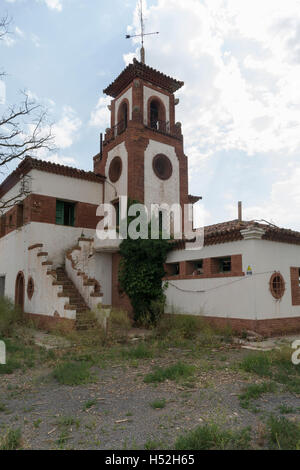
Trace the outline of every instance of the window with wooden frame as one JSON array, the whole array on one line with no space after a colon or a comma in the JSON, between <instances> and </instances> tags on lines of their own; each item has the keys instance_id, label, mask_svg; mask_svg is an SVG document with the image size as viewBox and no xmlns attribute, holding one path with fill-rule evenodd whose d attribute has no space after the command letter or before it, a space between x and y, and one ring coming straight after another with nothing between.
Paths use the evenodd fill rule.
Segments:
<instances>
[{"instance_id":1,"label":"window with wooden frame","mask_svg":"<svg viewBox=\"0 0 300 470\"><path fill-rule=\"evenodd\" d=\"M32 277L30 277L28 281L27 289L27 293L29 300L31 300L33 296L34 292L34 282Z\"/></svg>"},{"instance_id":2,"label":"window with wooden frame","mask_svg":"<svg viewBox=\"0 0 300 470\"><path fill-rule=\"evenodd\" d=\"M75 203L58 200L56 202L56 224L59 225L70 226L74 226L75 224Z\"/></svg>"},{"instance_id":3,"label":"window with wooden frame","mask_svg":"<svg viewBox=\"0 0 300 470\"><path fill-rule=\"evenodd\" d=\"M165 267L166 275L172 277L172 276L176 276L180 274L180 264L178 263L168 263L164 265L166 266Z\"/></svg>"},{"instance_id":4,"label":"window with wooden frame","mask_svg":"<svg viewBox=\"0 0 300 470\"><path fill-rule=\"evenodd\" d=\"M269 284L270 291L272 295L276 300L280 300L283 296L285 291L285 282L283 277L280 272L276 272L274 273L273 273L270 279Z\"/></svg>"}]
</instances>

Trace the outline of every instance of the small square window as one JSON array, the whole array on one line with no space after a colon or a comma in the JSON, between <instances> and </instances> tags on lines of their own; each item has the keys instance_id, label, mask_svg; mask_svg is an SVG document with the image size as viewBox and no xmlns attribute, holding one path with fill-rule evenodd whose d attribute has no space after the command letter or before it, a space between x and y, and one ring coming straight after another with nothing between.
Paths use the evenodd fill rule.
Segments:
<instances>
[{"instance_id":1,"label":"small square window","mask_svg":"<svg viewBox=\"0 0 300 470\"><path fill-rule=\"evenodd\" d=\"M219 272L223 273L230 272L231 272L231 258L229 257L227 258L221 258L219 261Z\"/></svg>"},{"instance_id":2,"label":"small square window","mask_svg":"<svg viewBox=\"0 0 300 470\"><path fill-rule=\"evenodd\" d=\"M75 203L57 200L56 203L56 224L60 225L69 226L74 226L75 218Z\"/></svg>"},{"instance_id":3,"label":"small square window","mask_svg":"<svg viewBox=\"0 0 300 470\"><path fill-rule=\"evenodd\" d=\"M203 274L203 261L202 259L193 262L193 275L199 275Z\"/></svg>"},{"instance_id":4,"label":"small square window","mask_svg":"<svg viewBox=\"0 0 300 470\"><path fill-rule=\"evenodd\" d=\"M5 293L5 276L0 276L0 298L3 297L4 297Z\"/></svg>"}]
</instances>

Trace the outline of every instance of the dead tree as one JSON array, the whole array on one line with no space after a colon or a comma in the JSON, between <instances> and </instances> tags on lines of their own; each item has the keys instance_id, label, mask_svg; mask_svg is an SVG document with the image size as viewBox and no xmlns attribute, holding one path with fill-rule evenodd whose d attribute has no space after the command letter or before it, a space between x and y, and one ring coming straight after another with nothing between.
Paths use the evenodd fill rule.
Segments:
<instances>
[{"instance_id":1,"label":"dead tree","mask_svg":"<svg viewBox=\"0 0 300 470\"><path fill-rule=\"evenodd\" d=\"M51 133L51 127L47 122L47 111L40 105L30 98L26 92L22 92L22 101L17 105L9 106L0 118L0 174L5 175L8 169L8 165L14 161L20 161L27 155L33 156L43 149L49 150L53 150L53 137ZM18 194L8 198L2 197L0 200L0 213L19 203L30 191L30 186L25 178L19 186ZM0 20L0 42L9 33L8 28L10 22L7 16ZM2 77L6 74L2 71Z\"/></svg>"}]
</instances>

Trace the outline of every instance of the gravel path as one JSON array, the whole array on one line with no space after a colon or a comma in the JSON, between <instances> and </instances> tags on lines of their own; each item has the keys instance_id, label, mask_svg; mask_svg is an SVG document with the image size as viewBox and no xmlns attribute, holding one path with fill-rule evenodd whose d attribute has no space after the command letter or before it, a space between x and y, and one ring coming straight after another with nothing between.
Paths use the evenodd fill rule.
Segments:
<instances>
[{"instance_id":1,"label":"gravel path","mask_svg":"<svg viewBox=\"0 0 300 470\"><path fill-rule=\"evenodd\" d=\"M245 351L237 349L215 353L201 365L199 361L194 381L179 383L168 381L156 385L143 383L144 376L156 365L166 365L178 360L187 361L188 352L178 350L169 352L166 356L152 360L141 360L133 367L124 361L121 365L112 364L104 369L92 368L97 382L90 385L71 387L58 384L50 375L51 370L44 370L35 369L25 374L19 371L10 376L1 376L0 403L5 405L5 410L0 413L0 435L6 428L21 428L23 438L23 449L142 449L146 447L163 449L172 447L178 436L184 432L206 422L216 422L223 426L238 428L248 426L252 426L254 443L258 442L262 418L268 413L280 414L278 409L280 405L300 409L300 399L296 396L279 389L276 393L264 395L254 403L261 410L255 413L241 407L238 396L247 383L259 383L259 379L233 370L230 365L239 360ZM153 401L166 399L166 406L161 409L153 409L150 405ZM228 356L227 361L217 362L221 354ZM296 414L292 414L288 417L295 420L300 417Z\"/></svg>"}]
</instances>

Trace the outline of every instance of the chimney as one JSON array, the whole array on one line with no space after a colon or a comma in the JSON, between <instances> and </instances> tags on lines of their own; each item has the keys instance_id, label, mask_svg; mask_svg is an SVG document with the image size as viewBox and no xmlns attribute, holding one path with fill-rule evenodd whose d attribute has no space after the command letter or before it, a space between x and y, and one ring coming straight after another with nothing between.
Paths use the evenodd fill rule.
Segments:
<instances>
[{"instance_id":1,"label":"chimney","mask_svg":"<svg viewBox=\"0 0 300 470\"><path fill-rule=\"evenodd\" d=\"M242 220L242 203L240 200L238 203L238 219L240 223Z\"/></svg>"}]
</instances>

